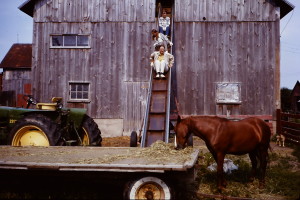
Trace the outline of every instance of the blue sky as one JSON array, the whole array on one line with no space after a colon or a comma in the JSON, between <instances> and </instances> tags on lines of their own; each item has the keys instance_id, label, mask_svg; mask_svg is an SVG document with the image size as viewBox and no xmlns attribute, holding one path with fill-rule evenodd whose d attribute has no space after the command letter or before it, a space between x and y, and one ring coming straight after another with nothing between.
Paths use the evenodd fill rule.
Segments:
<instances>
[{"instance_id":1,"label":"blue sky","mask_svg":"<svg viewBox=\"0 0 300 200\"><path fill-rule=\"evenodd\" d=\"M286 87L292 90L297 80L300 80L300 0L287 0L295 6L295 9L286 16L281 20L281 31L280 29L281 37L281 87ZM18 7L27 0L1 0L0 9L0 19L1 17L0 26L0 62L4 57L13 43L32 43L32 34L33 30L32 23L32 18L19 10Z\"/></svg>"}]
</instances>

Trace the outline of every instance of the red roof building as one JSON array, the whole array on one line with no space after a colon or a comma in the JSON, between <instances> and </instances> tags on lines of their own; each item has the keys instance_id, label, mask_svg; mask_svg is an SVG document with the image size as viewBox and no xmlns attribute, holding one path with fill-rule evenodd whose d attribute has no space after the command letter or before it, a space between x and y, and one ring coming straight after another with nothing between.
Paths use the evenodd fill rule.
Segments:
<instances>
[{"instance_id":1,"label":"red roof building","mask_svg":"<svg viewBox=\"0 0 300 200\"><path fill-rule=\"evenodd\" d=\"M19 68L31 68L32 62L32 44L13 44L12 46L2 61L0 65L0 68L6 69Z\"/></svg>"},{"instance_id":2,"label":"red roof building","mask_svg":"<svg viewBox=\"0 0 300 200\"><path fill-rule=\"evenodd\" d=\"M9 106L25 107L26 103L22 97L27 94L31 94L31 80L32 74L31 76L32 56L32 44L13 44L12 46L0 64L0 68L3 68L3 72L0 83L2 82L1 88L2 88L0 95L1 96L0 105Z\"/></svg>"},{"instance_id":3,"label":"red roof building","mask_svg":"<svg viewBox=\"0 0 300 200\"><path fill-rule=\"evenodd\" d=\"M298 81L297 81L291 93L291 107L293 111L293 112L298 113L300 113L300 82Z\"/></svg>"}]
</instances>

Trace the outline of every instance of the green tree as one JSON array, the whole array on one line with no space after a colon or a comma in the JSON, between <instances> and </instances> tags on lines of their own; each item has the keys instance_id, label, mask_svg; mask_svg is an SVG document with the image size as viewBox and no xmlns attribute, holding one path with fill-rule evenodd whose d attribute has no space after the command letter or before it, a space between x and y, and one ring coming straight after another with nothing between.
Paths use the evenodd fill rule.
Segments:
<instances>
[{"instance_id":1,"label":"green tree","mask_svg":"<svg viewBox=\"0 0 300 200\"><path fill-rule=\"evenodd\" d=\"M281 88L281 110L284 112L290 111L291 109L291 94L292 90L284 87L285 88Z\"/></svg>"}]
</instances>

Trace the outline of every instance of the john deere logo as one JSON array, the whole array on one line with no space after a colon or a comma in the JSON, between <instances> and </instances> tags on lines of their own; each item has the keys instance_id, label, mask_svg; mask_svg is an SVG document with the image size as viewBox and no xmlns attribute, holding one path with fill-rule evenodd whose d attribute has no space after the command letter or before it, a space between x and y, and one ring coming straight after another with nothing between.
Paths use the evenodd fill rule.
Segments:
<instances>
[{"instance_id":1,"label":"john deere logo","mask_svg":"<svg viewBox=\"0 0 300 200\"><path fill-rule=\"evenodd\" d=\"M10 119L9 123L13 124L14 123L18 120Z\"/></svg>"}]
</instances>

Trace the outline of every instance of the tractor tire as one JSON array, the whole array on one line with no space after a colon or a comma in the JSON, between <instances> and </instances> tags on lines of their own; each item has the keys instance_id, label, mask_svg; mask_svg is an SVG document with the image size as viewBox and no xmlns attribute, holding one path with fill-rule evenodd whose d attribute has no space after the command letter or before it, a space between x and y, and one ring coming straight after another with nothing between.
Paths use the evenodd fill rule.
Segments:
<instances>
[{"instance_id":1,"label":"tractor tire","mask_svg":"<svg viewBox=\"0 0 300 200\"><path fill-rule=\"evenodd\" d=\"M130 147L137 147L138 140L137 133L136 131L132 131L131 133L130 140Z\"/></svg>"},{"instance_id":2,"label":"tractor tire","mask_svg":"<svg viewBox=\"0 0 300 200\"><path fill-rule=\"evenodd\" d=\"M61 137L61 132L60 132L58 124L49 118L41 114L37 114L33 115L29 115L17 121L15 125L10 132L8 138L8 144L14 146L59 146L63 144Z\"/></svg>"},{"instance_id":3,"label":"tractor tire","mask_svg":"<svg viewBox=\"0 0 300 200\"><path fill-rule=\"evenodd\" d=\"M172 192L169 186L162 180L156 177L144 177L142 178L137 180L133 182L130 185L126 190L127 190L124 194L126 195L124 199L174 199Z\"/></svg>"},{"instance_id":4,"label":"tractor tire","mask_svg":"<svg viewBox=\"0 0 300 200\"><path fill-rule=\"evenodd\" d=\"M102 139L101 135L101 131L99 130L98 126L92 118L86 115L85 116L82 125L82 130L80 130L80 136L82 141L82 145L85 146L101 146Z\"/></svg>"}]
</instances>

